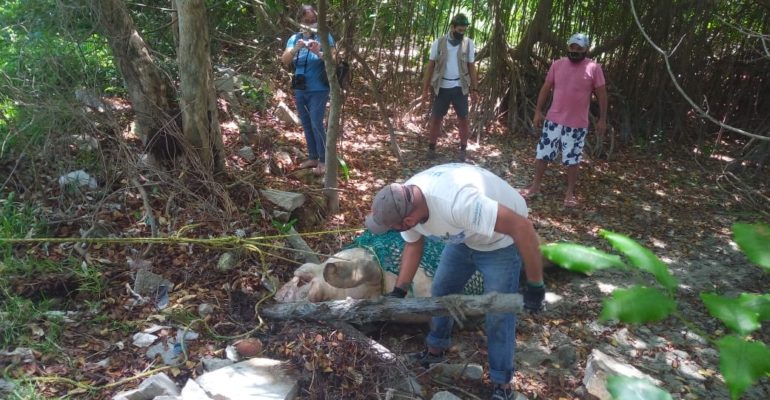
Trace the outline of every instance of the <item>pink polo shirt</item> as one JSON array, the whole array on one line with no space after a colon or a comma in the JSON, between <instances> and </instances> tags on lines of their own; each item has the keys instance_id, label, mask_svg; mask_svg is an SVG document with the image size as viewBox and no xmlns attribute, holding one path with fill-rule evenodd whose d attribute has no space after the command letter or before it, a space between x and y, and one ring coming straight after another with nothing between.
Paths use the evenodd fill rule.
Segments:
<instances>
[{"instance_id":1,"label":"pink polo shirt","mask_svg":"<svg viewBox=\"0 0 770 400\"><path fill-rule=\"evenodd\" d=\"M589 124L588 115L592 90L605 85L605 79L600 65L589 58L584 59L581 63L573 63L567 57L563 57L554 61L550 68L545 81L553 83L553 100L546 116L548 120L573 128L588 128Z\"/></svg>"}]
</instances>

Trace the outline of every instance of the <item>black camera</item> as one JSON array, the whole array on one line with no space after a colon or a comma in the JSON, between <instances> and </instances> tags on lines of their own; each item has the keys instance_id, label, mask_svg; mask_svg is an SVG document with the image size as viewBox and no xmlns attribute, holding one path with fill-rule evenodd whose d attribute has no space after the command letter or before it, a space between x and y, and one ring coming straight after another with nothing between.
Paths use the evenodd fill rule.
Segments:
<instances>
[{"instance_id":1,"label":"black camera","mask_svg":"<svg viewBox=\"0 0 770 400\"><path fill-rule=\"evenodd\" d=\"M293 75L292 79L291 84L292 89L297 90L305 90L306 88L306 78L304 74L295 74L297 75Z\"/></svg>"}]
</instances>

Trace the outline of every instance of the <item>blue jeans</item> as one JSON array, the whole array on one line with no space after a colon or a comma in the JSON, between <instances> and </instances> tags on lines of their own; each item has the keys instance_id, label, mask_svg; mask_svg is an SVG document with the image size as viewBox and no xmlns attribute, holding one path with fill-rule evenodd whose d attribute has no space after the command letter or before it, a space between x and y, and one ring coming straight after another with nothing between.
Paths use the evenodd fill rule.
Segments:
<instances>
[{"instance_id":1,"label":"blue jeans","mask_svg":"<svg viewBox=\"0 0 770 400\"><path fill-rule=\"evenodd\" d=\"M476 269L482 274L485 294L493 292L504 293L517 293L522 265L522 259L515 245L492 251L480 251L472 249L463 244L446 246L442 253L441 259L432 283L432 297L462 293L464 286ZM515 335L516 315L512 313L488 313L485 318L485 330L487 335L488 357L491 382L498 384L506 384L512 380L514 371ZM432 317L430 332L426 340L427 346L445 349L451 346L451 336L454 319L450 316Z\"/></svg>"},{"instance_id":2,"label":"blue jeans","mask_svg":"<svg viewBox=\"0 0 770 400\"><path fill-rule=\"evenodd\" d=\"M326 109L326 105L329 99L329 91L298 91L295 91L295 101L299 118L303 127L304 132L308 148L308 158L312 160L320 160L321 164L325 162L325 148L326 136L324 124L324 118Z\"/></svg>"}]
</instances>

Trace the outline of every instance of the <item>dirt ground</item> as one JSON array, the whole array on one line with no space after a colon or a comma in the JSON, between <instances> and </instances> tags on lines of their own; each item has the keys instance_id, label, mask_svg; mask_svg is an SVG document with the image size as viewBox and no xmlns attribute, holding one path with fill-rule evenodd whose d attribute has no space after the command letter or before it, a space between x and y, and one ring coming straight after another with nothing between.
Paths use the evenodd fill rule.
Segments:
<instances>
[{"instance_id":1,"label":"dirt ground","mask_svg":"<svg viewBox=\"0 0 770 400\"><path fill-rule=\"evenodd\" d=\"M625 271L603 270L589 277L554 268L545 275L549 293L547 310L538 316L522 315L518 325L516 389L530 399L589 399L582 383L587 357L597 348L659 379L676 398L729 398L718 370L718 358L694 332L706 332L718 339L727 329L708 315L698 296L701 290L733 295L742 292L767 293L770 277L746 259L731 239L730 226L735 222L768 221L770 188L766 173L754 180L726 171L726 158L737 149L725 142L709 158L688 147L644 148L624 143L609 154L585 155L578 184L579 205L573 209L563 209L564 171L558 166L549 167L541 195L527 202L538 233L547 242L570 241L611 251L598 234L601 228L628 235L653 251L667 264L681 283L676 295L681 316L643 327L597 322L603 301L613 288L651 281L645 276ZM486 376L479 382L444 382L404 366L378 362L365 344L348 338L329 325L310 322L281 323L262 319L257 309L272 302L271 291L290 278L298 263L291 253L282 249L251 252L232 248L239 256L236 268L223 273L215 266L226 248L180 244L151 247L107 245L87 248L87 259L99 266L106 287L100 298L73 298L82 319L62 326L58 352L42 355L32 364L0 363L12 377L64 377L89 384L88 389L73 391L72 383L56 378L35 381L41 393L57 397L71 392L73 397L104 398L137 385L143 373L158 366L129 346L132 335L153 323L189 327L205 335L188 349L187 362L168 371L180 385L201 373L200 360L207 356L224 357L224 348L243 335L257 336L264 342L264 355L284 360L302 376L302 399L385 399L383 388L411 372L417 373L426 397L445 389L465 399L487 398L491 393ZM391 153L388 133L376 112L353 96L345 103L344 131L337 148L350 173L338 181L340 212L328 215L315 201L306 206L295 226L312 248L321 255L331 255L350 243L360 230L376 189L393 180L404 179L434 164L453 161L458 147L453 116L448 116L435 161L426 159L425 120L407 114L393 117L403 162ZM269 205L256 203L255 187L304 192L317 200L322 190L321 179L293 171L292 165L276 163L276 155L284 150L298 164L305 146L301 128L280 122L272 109L253 117L259 133L250 144L258 159L248 163L235 153L244 143L234 124L223 124L228 167L232 174L224 184L234 205L232 221L225 224L216 216L216 207L184 203L165 189L149 195L151 207L158 212L164 236L184 231L184 237L211 238L235 235L240 229L248 237L276 231L261 214ZM510 133L495 125L472 135L467 160L495 172L519 189L532 179L536 136L524 133ZM143 209L142 196L123 180L96 205L66 208L76 216L53 227L53 237L73 237L93 226L90 212L97 209L99 222L117 236L150 236L151 230L139 217ZM167 310L160 312L150 304L136 306L127 288L137 265L142 264L175 283ZM397 354L421 349L428 327L383 323L359 328ZM486 344L480 321L470 321L455 334L455 345L449 350L449 362L474 362L486 367ZM57 261L75 255L71 245L19 249ZM31 298L48 290L45 276L19 282L18 291ZM88 197L69 198L59 194L48 197L52 211L63 212L66 204L87 203ZM770 399L770 383L766 378L743 395L745 399ZM200 303L212 304L216 312L202 320L195 315ZM753 338L770 344L770 329L765 325ZM104 204L124 204L125 209L105 211ZM107 356L111 363L106 367L94 364ZM148 174L142 183L158 183Z\"/></svg>"}]
</instances>

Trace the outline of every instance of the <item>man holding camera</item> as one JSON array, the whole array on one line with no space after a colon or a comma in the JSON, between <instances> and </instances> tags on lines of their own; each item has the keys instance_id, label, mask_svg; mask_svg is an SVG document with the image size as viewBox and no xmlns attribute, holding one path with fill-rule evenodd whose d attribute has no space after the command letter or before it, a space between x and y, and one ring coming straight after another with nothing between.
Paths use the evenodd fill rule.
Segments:
<instances>
[{"instance_id":1,"label":"man holding camera","mask_svg":"<svg viewBox=\"0 0 770 400\"><path fill-rule=\"evenodd\" d=\"M308 148L308 159L300 164L300 168L314 168L313 172L317 175L323 175L325 171L325 154L326 136L324 122L326 107L329 99L330 89L326 75L320 41L317 33L317 13L311 5L303 5L298 14L298 19L302 24L302 31L291 36L281 57L281 61L287 66L292 65L294 69L292 80L292 87L299 118L302 124ZM330 48L335 47L331 33L328 37Z\"/></svg>"},{"instance_id":2,"label":"man holding camera","mask_svg":"<svg viewBox=\"0 0 770 400\"><path fill-rule=\"evenodd\" d=\"M459 13L450 21L450 30L446 35L434 41L430 50L429 61L424 74L422 93L422 100L424 104L428 104L431 89L436 96L432 107L429 134L429 141L428 158L435 158L436 144L440 133L442 121L451 103L457 116L460 141L459 161L465 161L467 142L469 134L469 124L468 119L469 107L468 96L470 92L472 102L477 102L478 80L474 64L475 56L474 42L469 38L465 36L465 32L470 23L465 14Z\"/></svg>"}]
</instances>

